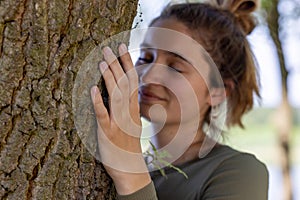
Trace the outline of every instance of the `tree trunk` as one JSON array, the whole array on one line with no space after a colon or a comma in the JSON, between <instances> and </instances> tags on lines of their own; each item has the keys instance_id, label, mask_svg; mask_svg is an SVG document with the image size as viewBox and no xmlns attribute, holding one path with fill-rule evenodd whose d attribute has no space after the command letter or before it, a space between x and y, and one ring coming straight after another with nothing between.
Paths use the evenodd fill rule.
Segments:
<instances>
[{"instance_id":1,"label":"tree trunk","mask_svg":"<svg viewBox=\"0 0 300 200\"><path fill-rule=\"evenodd\" d=\"M130 29L136 12L137 0L50 0L0 0L0 7L0 199L114 199L115 195L114 186L102 167L83 145L74 126L74 117L72 111L72 91L77 73L81 64L90 51L106 38L119 32Z\"/></svg>"},{"instance_id":2,"label":"tree trunk","mask_svg":"<svg viewBox=\"0 0 300 200\"><path fill-rule=\"evenodd\" d=\"M283 178L283 200L292 200L292 185L290 173L290 135L292 128L292 113L290 104L288 100L288 91L287 82L288 72L285 65L285 61L281 42L279 36L280 32L279 19L278 4L279 0L273 0L267 4L269 5L267 9L269 14L268 15L267 20L270 33L276 47L278 59L279 59L282 91L282 101L275 114L276 119L275 124L277 131L280 150L281 156L281 163Z\"/></svg>"}]
</instances>

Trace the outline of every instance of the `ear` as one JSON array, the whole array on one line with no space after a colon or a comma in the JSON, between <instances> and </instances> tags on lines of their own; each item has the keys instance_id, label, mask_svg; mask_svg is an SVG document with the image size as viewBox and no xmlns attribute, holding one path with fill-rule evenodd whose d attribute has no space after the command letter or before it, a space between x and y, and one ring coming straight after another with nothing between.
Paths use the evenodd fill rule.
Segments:
<instances>
[{"instance_id":1,"label":"ear","mask_svg":"<svg viewBox=\"0 0 300 200\"><path fill-rule=\"evenodd\" d=\"M225 88L213 88L210 90L210 94L208 98L209 98L208 102L210 105L211 106L215 106L223 102L226 98L226 92Z\"/></svg>"},{"instance_id":2,"label":"ear","mask_svg":"<svg viewBox=\"0 0 300 200\"><path fill-rule=\"evenodd\" d=\"M234 80L228 79L227 79L223 81L224 83L225 88L226 92L226 96L229 97L233 91L235 87L235 85L233 81Z\"/></svg>"},{"instance_id":3,"label":"ear","mask_svg":"<svg viewBox=\"0 0 300 200\"><path fill-rule=\"evenodd\" d=\"M224 84L225 88L213 88L210 90L210 94L208 102L211 106L215 106L225 101L226 97L230 96L230 95L234 88L234 82L232 80L226 79L228 80L224 80Z\"/></svg>"}]
</instances>

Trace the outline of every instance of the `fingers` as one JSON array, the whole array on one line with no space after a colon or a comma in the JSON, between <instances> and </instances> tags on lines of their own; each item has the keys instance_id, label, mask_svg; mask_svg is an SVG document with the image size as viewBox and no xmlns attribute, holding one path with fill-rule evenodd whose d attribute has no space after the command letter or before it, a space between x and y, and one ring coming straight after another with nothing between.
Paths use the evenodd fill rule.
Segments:
<instances>
[{"instance_id":1,"label":"fingers","mask_svg":"<svg viewBox=\"0 0 300 200\"><path fill-rule=\"evenodd\" d=\"M110 99L110 115L113 121L122 116L115 116L114 113L119 113L122 109L125 115L134 116L134 121L138 121L139 117L138 86L138 76L130 55L125 44L121 44L118 49L120 57L120 63L110 48L108 47L103 48L103 52L104 58L106 62L101 62L99 67L104 79Z\"/></svg>"},{"instance_id":2,"label":"fingers","mask_svg":"<svg viewBox=\"0 0 300 200\"><path fill-rule=\"evenodd\" d=\"M125 71L129 81L129 86L130 86L129 90L130 94L132 94L137 90L138 86L138 76L134 66L130 55L128 52L127 48L125 44L121 44L119 47L119 51L123 68L124 68L124 72ZM136 94L137 96L137 93Z\"/></svg>"},{"instance_id":3,"label":"fingers","mask_svg":"<svg viewBox=\"0 0 300 200\"><path fill-rule=\"evenodd\" d=\"M108 66L106 62L102 62L99 64L99 68L102 74L107 90L109 96L110 116L112 119L115 118L115 114L119 112L123 105L124 99L122 94L116 83L114 75Z\"/></svg>"},{"instance_id":4,"label":"fingers","mask_svg":"<svg viewBox=\"0 0 300 200\"><path fill-rule=\"evenodd\" d=\"M121 94L122 94L124 99L129 99L129 95L131 101L132 99L134 104L138 103L138 76L134 66L130 55L125 44L121 44L119 47L120 62L122 63L122 67L117 58L110 48L108 47L103 48L103 51L104 57L106 61L109 65L110 72L109 72L106 77L104 74L104 79L112 79L112 75L115 82L113 84L111 80L105 81L109 91L109 87L112 89L116 86L120 89ZM112 86L109 86L109 85L111 82ZM109 92L111 97L111 92ZM127 103L129 102L125 102L123 103Z\"/></svg>"},{"instance_id":5,"label":"fingers","mask_svg":"<svg viewBox=\"0 0 300 200\"><path fill-rule=\"evenodd\" d=\"M114 79L114 75L110 69L109 68L106 62L102 62L99 64L99 68L103 77L109 96L111 97L110 100L114 97L116 89L118 89L117 86L116 81Z\"/></svg>"},{"instance_id":6,"label":"fingers","mask_svg":"<svg viewBox=\"0 0 300 200\"><path fill-rule=\"evenodd\" d=\"M128 79L124 73L123 69L114 53L112 51L109 47L104 47L103 50L104 57L106 61L110 67L112 73L113 73L115 81L123 94L124 96L125 94L125 98L128 96L129 92L129 84Z\"/></svg>"},{"instance_id":7,"label":"fingers","mask_svg":"<svg viewBox=\"0 0 300 200\"><path fill-rule=\"evenodd\" d=\"M131 114L133 114L132 116L134 116L134 114L132 113L139 113L138 93L138 77L137 72L134 66L130 55L125 44L121 44L119 47L119 49L120 59L125 72L128 79L129 85L130 105L129 109ZM137 120L139 119L134 119Z\"/></svg>"},{"instance_id":8,"label":"fingers","mask_svg":"<svg viewBox=\"0 0 300 200\"><path fill-rule=\"evenodd\" d=\"M106 108L104 104L99 90L97 86L93 86L91 89L91 95L94 108L98 125L98 127L103 127L101 128L108 127L109 127L109 116Z\"/></svg>"}]
</instances>

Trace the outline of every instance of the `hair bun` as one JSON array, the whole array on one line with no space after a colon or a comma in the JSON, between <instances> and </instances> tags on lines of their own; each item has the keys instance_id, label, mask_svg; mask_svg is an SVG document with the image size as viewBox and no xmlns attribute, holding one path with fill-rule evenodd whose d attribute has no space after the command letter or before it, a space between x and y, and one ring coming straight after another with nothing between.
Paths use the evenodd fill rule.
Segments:
<instances>
[{"instance_id":1,"label":"hair bun","mask_svg":"<svg viewBox=\"0 0 300 200\"><path fill-rule=\"evenodd\" d=\"M254 28L256 24L256 19L252 16L252 12L256 10L259 4L259 0L206 0L205 2L211 5L220 9L227 10L234 14L238 22L246 34L247 34L251 33Z\"/></svg>"}]
</instances>

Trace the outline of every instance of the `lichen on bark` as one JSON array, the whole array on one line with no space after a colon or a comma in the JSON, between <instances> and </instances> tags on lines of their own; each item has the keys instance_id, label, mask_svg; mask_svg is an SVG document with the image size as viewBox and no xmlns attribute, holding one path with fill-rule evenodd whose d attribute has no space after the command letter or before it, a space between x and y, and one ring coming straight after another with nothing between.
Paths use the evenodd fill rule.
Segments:
<instances>
[{"instance_id":1,"label":"lichen on bark","mask_svg":"<svg viewBox=\"0 0 300 200\"><path fill-rule=\"evenodd\" d=\"M136 10L137 0L112 0L108 1L98 0L85 1L81 0L19 0L15 1L3 0L0 4L0 156L0 199L115 199L115 193L113 184L98 161L93 157L81 142L74 124L74 117L72 111L72 91L79 68L89 52L109 36L130 29Z\"/></svg>"}]
</instances>

